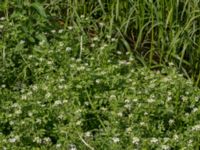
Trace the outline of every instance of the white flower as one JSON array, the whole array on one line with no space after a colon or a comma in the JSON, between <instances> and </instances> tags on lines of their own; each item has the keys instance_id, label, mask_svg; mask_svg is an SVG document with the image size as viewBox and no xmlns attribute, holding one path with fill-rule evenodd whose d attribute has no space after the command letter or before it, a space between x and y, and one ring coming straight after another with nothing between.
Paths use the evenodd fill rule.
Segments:
<instances>
[{"instance_id":1,"label":"white flower","mask_svg":"<svg viewBox=\"0 0 200 150\"><path fill-rule=\"evenodd\" d=\"M175 120L171 119L168 121L170 126L171 125L175 122L173 121Z\"/></svg>"},{"instance_id":2,"label":"white flower","mask_svg":"<svg viewBox=\"0 0 200 150\"><path fill-rule=\"evenodd\" d=\"M25 42L26 41L22 40L21 39L20 44L24 44Z\"/></svg>"},{"instance_id":3,"label":"white flower","mask_svg":"<svg viewBox=\"0 0 200 150\"><path fill-rule=\"evenodd\" d=\"M22 113L21 109L17 110L16 109L15 114L17 114L18 115Z\"/></svg>"},{"instance_id":4,"label":"white flower","mask_svg":"<svg viewBox=\"0 0 200 150\"><path fill-rule=\"evenodd\" d=\"M165 77L161 80L164 82L169 82L170 80L170 78L169 77Z\"/></svg>"},{"instance_id":5,"label":"white flower","mask_svg":"<svg viewBox=\"0 0 200 150\"><path fill-rule=\"evenodd\" d=\"M115 38L111 38L111 41L114 42L117 40Z\"/></svg>"},{"instance_id":6,"label":"white flower","mask_svg":"<svg viewBox=\"0 0 200 150\"><path fill-rule=\"evenodd\" d=\"M61 144L56 144L56 148L60 148L61 146Z\"/></svg>"},{"instance_id":7,"label":"white flower","mask_svg":"<svg viewBox=\"0 0 200 150\"><path fill-rule=\"evenodd\" d=\"M129 128L126 128L126 132L129 133L132 131L131 127L127 127Z\"/></svg>"},{"instance_id":8,"label":"white flower","mask_svg":"<svg viewBox=\"0 0 200 150\"><path fill-rule=\"evenodd\" d=\"M161 146L162 150L169 150L170 148L170 147L166 145L163 145Z\"/></svg>"},{"instance_id":9,"label":"white flower","mask_svg":"<svg viewBox=\"0 0 200 150\"><path fill-rule=\"evenodd\" d=\"M96 41L100 40L99 39L98 37L95 37L91 40Z\"/></svg>"},{"instance_id":10,"label":"white flower","mask_svg":"<svg viewBox=\"0 0 200 150\"><path fill-rule=\"evenodd\" d=\"M116 114L120 117L124 116L123 115L123 114L124 113L120 112Z\"/></svg>"},{"instance_id":11,"label":"white flower","mask_svg":"<svg viewBox=\"0 0 200 150\"><path fill-rule=\"evenodd\" d=\"M99 108L103 111L107 111L107 108L103 107Z\"/></svg>"},{"instance_id":12,"label":"white flower","mask_svg":"<svg viewBox=\"0 0 200 150\"><path fill-rule=\"evenodd\" d=\"M55 33L57 31L55 30L51 30L52 33Z\"/></svg>"},{"instance_id":13,"label":"white flower","mask_svg":"<svg viewBox=\"0 0 200 150\"><path fill-rule=\"evenodd\" d=\"M189 113L185 113L185 116L188 117L189 115Z\"/></svg>"},{"instance_id":14,"label":"white flower","mask_svg":"<svg viewBox=\"0 0 200 150\"><path fill-rule=\"evenodd\" d=\"M69 149L70 150L77 150L76 145L72 144L70 144Z\"/></svg>"},{"instance_id":15,"label":"white flower","mask_svg":"<svg viewBox=\"0 0 200 150\"><path fill-rule=\"evenodd\" d=\"M169 66L174 66L174 63L173 62L169 62Z\"/></svg>"},{"instance_id":16,"label":"white flower","mask_svg":"<svg viewBox=\"0 0 200 150\"><path fill-rule=\"evenodd\" d=\"M87 106L89 106L90 103L87 101L86 101L83 103Z\"/></svg>"},{"instance_id":17,"label":"white flower","mask_svg":"<svg viewBox=\"0 0 200 150\"><path fill-rule=\"evenodd\" d=\"M112 139L114 143L117 143L121 140L117 137L113 137Z\"/></svg>"},{"instance_id":18,"label":"white flower","mask_svg":"<svg viewBox=\"0 0 200 150\"><path fill-rule=\"evenodd\" d=\"M100 79L96 79L95 83L96 82L98 84L101 82Z\"/></svg>"},{"instance_id":19,"label":"white flower","mask_svg":"<svg viewBox=\"0 0 200 150\"><path fill-rule=\"evenodd\" d=\"M139 100L135 98L134 100L133 98L133 102L137 102Z\"/></svg>"},{"instance_id":20,"label":"white flower","mask_svg":"<svg viewBox=\"0 0 200 150\"><path fill-rule=\"evenodd\" d=\"M45 96L47 98L49 98L51 95L52 94L48 92Z\"/></svg>"},{"instance_id":21,"label":"white flower","mask_svg":"<svg viewBox=\"0 0 200 150\"><path fill-rule=\"evenodd\" d=\"M11 143L15 143L17 141L16 138L11 138L7 140Z\"/></svg>"},{"instance_id":22,"label":"white flower","mask_svg":"<svg viewBox=\"0 0 200 150\"><path fill-rule=\"evenodd\" d=\"M198 111L198 108L195 107L192 111L194 113Z\"/></svg>"},{"instance_id":23,"label":"white flower","mask_svg":"<svg viewBox=\"0 0 200 150\"><path fill-rule=\"evenodd\" d=\"M37 91L38 90L38 86L37 85L33 85L32 87L33 91Z\"/></svg>"},{"instance_id":24,"label":"white flower","mask_svg":"<svg viewBox=\"0 0 200 150\"><path fill-rule=\"evenodd\" d=\"M61 100L57 100L54 102L54 106L57 106L62 104Z\"/></svg>"},{"instance_id":25,"label":"white flower","mask_svg":"<svg viewBox=\"0 0 200 150\"><path fill-rule=\"evenodd\" d=\"M194 131L200 131L200 124L193 126L192 129Z\"/></svg>"},{"instance_id":26,"label":"white flower","mask_svg":"<svg viewBox=\"0 0 200 150\"><path fill-rule=\"evenodd\" d=\"M81 58L79 58L75 60L77 61L75 62L81 62L82 61Z\"/></svg>"},{"instance_id":27,"label":"white flower","mask_svg":"<svg viewBox=\"0 0 200 150\"><path fill-rule=\"evenodd\" d=\"M62 29L58 30L58 33L63 33L63 31L65 30Z\"/></svg>"},{"instance_id":28,"label":"white flower","mask_svg":"<svg viewBox=\"0 0 200 150\"><path fill-rule=\"evenodd\" d=\"M121 51L117 51L117 54L120 55L123 53Z\"/></svg>"},{"instance_id":29,"label":"white flower","mask_svg":"<svg viewBox=\"0 0 200 150\"><path fill-rule=\"evenodd\" d=\"M1 17L0 19L1 21L5 20L5 17Z\"/></svg>"},{"instance_id":30,"label":"white flower","mask_svg":"<svg viewBox=\"0 0 200 150\"><path fill-rule=\"evenodd\" d=\"M105 24L102 22L99 23L100 27L103 27Z\"/></svg>"},{"instance_id":31,"label":"white flower","mask_svg":"<svg viewBox=\"0 0 200 150\"><path fill-rule=\"evenodd\" d=\"M132 139L132 143L138 145L140 140L138 137L133 137Z\"/></svg>"},{"instance_id":32,"label":"white flower","mask_svg":"<svg viewBox=\"0 0 200 150\"><path fill-rule=\"evenodd\" d=\"M190 139L188 142L188 146L189 144L191 146L193 142L194 141Z\"/></svg>"},{"instance_id":33,"label":"white flower","mask_svg":"<svg viewBox=\"0 0 200 150\"><path fill-rule=\"evenodd\" d=\"M79 71L81 71L85 70L85 66L81 66L76 69Z\"/></svg>"},{"instance_id":34,"label":"white flower","mask_svg":"<svg viewBox=\"0 0 200 150\"><path fill-rule=\"evenodd\" d=\"M188 99L188 97L184 96L182 98L183 101L187 101Z\"/></svg>"},{"instance_id":35,"label":"white flower","mask_svg":"<svg viewBox=\"0 0 200 150\"><path fill-rule=\"evenodd\" d=\"M69 52L73 49L70 47L66 47L66 51Z\"/></svg>"},{"instance_id":36,"label":"white flower","mask_svg":"<svg viewBox=\"0 0 200 150\"><path fill-rule=\"evenodd\" d=\"M31 116L34 114L32 112L28 112L28 116L32 117Z\"/></svg>"},{"instance_id":37,"label":"white flower","mask_svg":"<svg viewBox=\"0 0 200 150\"><path fill-rule=\"evenodd\" d=\"M47 143L51 142L51 139L48 137L44 137L46 138L43 138L43 140L46 144Z\"/></svg>"},{"instance_id":38,"label":"white flower","mask_svg":"<svg viewBox=\"0 0 200 150\"><path fill-rule=\"evenodd\" d=\"M119 60L119 64L122 65L126 65L127 63L127 61L125 60Z\"/></svg>"},{"instance_id":39,"label":"white flower","mask_svg":"<svg viewBox=\"0 0 200 150\"><path fill-rule=\"evenodd\" d=\"M177 141L179 138L177 134L176 133L173 137L173 139Z\"/></svg>"},{"instance_id":40,"label":"white flower","mask_svg":"<svg viewBox=\"0 0 200 150\"><path fill-rule=\"evenodd\" d=\"M64 120L64 115L62 114L61 114L57 117L62 120L63 118Z\"/></svg>"},{"instance_id":41,"label":"white flower","mask_svg":"<svg viewBox=\"0 0 200 150\"><path fill-rule=\"evenodd\" d=\"M41 124L42 123L41 119L37 118L36 121L36 123Z\"/></svg>"},{"instance_id":42,"label":"white flower","mask_svg":"<svg viewBox=\"0 0 200 150\"><path fill-rule=\"evenodd\" d=\"M7 86L4 84L2 84L1 87L4 88Z\"/></svg>"},{"instance_id":43,"label":"white flower","mask_svg":"<svg viewBox=\"0 0 200 150\"><path fill-rule=\"evenodd\" d=\"M127 99L126 98L125 103L130 103L130 101L131 100Z\"/></svg>"},{"instance_id":44,"label":"white flower","mask_svg":"<svg viewBox=\"0 0 200 150\"><path fill-rule=\"evenodd\" d=\"M95 44L93 43L90 45L93 49L95 46Z\"/></svg>"},{"instance_id":45,"label":"white flower","mask_svg":"<svg viewBox=\"0 0 200 150\"><path fill-rule=\"evenodd\" d=\"M80 120L76 122L76 125L81 125L82 121Z\"/></svg>"},{"instance_id":46,"label":"white flower","mask_svg":"<svg viewBox=\"0 0 200 150\"><path fill-rule=\"evenodd\" d=\"M172 100L172 97L170 96L168 96L167 99L168 102Z\"/></svg>"},{"instance_id":47,"label":"white flower","mask_svg":"<svg viewBox=\"0 0 200 150\"><path fill-rule=\"evenodd\" d=\"M68 103L68 100L63 100L63 103Z\"/></svg>"},{"instance_id":48,"label":"white flower","mask_svg":"<svg viewBox=\"0 0 200 150\"><path fill-rule=\"evenodd\" d=\"M14 143L20 139L19 136L15 136L15 137L9 139L7 140L11 143Z\"/></svg>"},{"instance_id":49,"label":"white flower","mask_svg":"<svg viewBox=\"0 0 200 150\"><path fill-rule=\"evenodd\" d=\"M33 140L33 142L35 142L39 144L43 143L42 142L41 138L39 137L35 137Z\"/></svg>"},{"instance_id":50,"label":"white flower","mask_svg":"<svg viewBox=\"0 0 200 150\"><path fill-rule=\"evenodd\" d=\"M91 137L91 133L92 132L89 131L85 132L85 137Z\"/></svg>"},{"instance_id":51,"label":"white flower","mask_svg":"<svg viewBox=\"0 0 200 150\"><path fill-rule=\"evenodd\" d=\"M29 91L27 94L27 96L32 96L33 92L32 94L32 91Z\"/></svg>"},{"instance_id":52,"label":"white flower","mask_svg":"<svg viewBox=\"0 0 200 150\"><path fill-rule=\"evenodd\" d=\"M141 126L145 126L146 125L145 122L140 122L140 123Z\"/></svg>"},{"instance_id":53,"label":"white flower","mask_svg":"<svg viewBox=\"0 0 200 150\"><path fill-rule=\"evenodd\" d=\"M71 30L74 28L72 26L68 26L68 29Z\"/></svg>"},{"instance_id":54,"label":"white flower","mask_svg":"<svg viewBox=\"0 0 200 150\"><path fill-rule=\"evenodd\" d=\"M11 106L15 108L19 107L19 104L18 103L15 103Z\"/></svg>"},{"instance_id":55,"label":"white flower","mask_svg":"<svg viewBox=\"0 0 200 150\"><path fill-rule=\"evenodd\" d=\"M14 125L14 121L10 121L9 123L10 125Z\"/></svg>"},{"instance_id":56,"label":"white flower","mask_svg":"<svg viewBox=\"0 0 200 150\"><path fill-rule=\"evenodd\" d=\"M165 143L169 141L170 139L167 137L165 137L164 140Z\"/></svg>"},{"instance_id":57,"label":"white flower","mask_svg":"<svg viewBox=\"0 0 200 150\"><path fill-rule=\"evenodd\" d=\"M109 35L106 36L107 39L111 39L111 36Z\"/></svg>"},{"instance_id":58,"label":"white flower","mask_svg":"<svg viewBox=\"0 0 200 150\"><path fill-rule=\"evenodd\" d=\"M59 85L58 87L59 89L63 89L65 87L63 85Z\"/></svg>"},{"instance_id":59,"label":"white flower","mask_svg":"<svg viewBox=\"0 0 200 150\"><path fill-rule=\"evenodd\" d=\"M199 97L195 97L195 101L198 102L199 101Z\"/></svg>"},{"instance_id":60,"label":"white flower","mask_svg":"<svg viewBox=\"0 0 200 150\"><path fill-rule=\"evenodd\" d=\"M85 15L81 15L80 18L85 18Z\"/></svg>"},{"instance_id":61,"label":"white flower","mask_svg":"<svg viewBox=\"0 0 200 150\"><path fill-rule=\"evenodd\" d=\"M155 100L151 98L147 100L148 103L152 103L156 101Z\"/></svg>"},{"instance_id":62,"label":"white flower","mask_svg":"<svg viewBox=\"0 0 200 150\"><path fill-rule=\"evenodd\" d=\"M129 104L125 104L124 107L128 109L131 109L131 105Z\"/></svg>"},{"instance_id":63,"label":"white flower","mask_svg":"<svg viewBox=\"0 0 200 150\"><path fill-rule=\"evenodd\" d=\"M110 98L111 100L116 99L116 96L115 95L111 95Z\"/></svg>"},{"instance_id":64,"label":"white flower","mask_svg":"<svg viewBox=\"0 0 200 150\"><path fill-rule=\"evenodd\" d=\"M39 42L40 47L41 46L44 45L45 41L46 40L43 40Z\"/></svg>"},{"instance_id":65,"label":"white flower","mask_svg":"<svg viewBox=\"0 0 200 150\"><path fill-rule=\"evenodd\" d=\"M158 143L158 138L157 140L154 136L150 141L152 143Z\"/></svg>"},{"instance_id":66,"label":"white flower","mask_svg":"<svg viewBox=\"0 0 200 150\"><path fill-rule=\"evenodd\" d=\"M44 61L44 58L39 58L39 61L42 62Z\"/></svg>"},{"instance_id":67,"label":"white flower","mask_svg":"<svg viewBox=\"0 0 200 150\"><path fill-rule=\"evenodd\" d=\"M63 42L59 42L59 46L62 47L64 46L64 43Z\"/></svg>"},{"instance_id":68,"label":"white flower","mask_svg":"<svg viewBox=\"0 0 200 150\"><path fill-rule=\"evenodd\" d=\"M129 57L129 61L134 61L134 59L131 55L131 57Z\"/></svg>"}]
</instances>

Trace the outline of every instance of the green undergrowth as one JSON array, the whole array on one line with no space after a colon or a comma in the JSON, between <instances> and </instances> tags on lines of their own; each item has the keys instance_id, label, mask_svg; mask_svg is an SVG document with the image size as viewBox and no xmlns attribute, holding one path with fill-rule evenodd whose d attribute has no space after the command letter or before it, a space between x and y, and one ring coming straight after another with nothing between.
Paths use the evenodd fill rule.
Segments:
<instances>
[{"instance_id":1,"label":"green undergrowth","mask_svg":"<svg viewBox=\"0 0 200 150\"><path fill-rule=\"evenodd\" d=\"M199 115L200 117L199 100L200 90L194 87L191 81L184 79L180 73L179 75L174 67L166 67L159 71L151 71L147 68L136 66L135 61L130 54L126 54L126 60L121 55L117 60L113 53L108 53L109 59L104 60L105 56L95 55L82 58L71 57L70 52L63 51L62 56L61 62L53 58L61 51L54 51L46 56L49 60L43 60L40 63L36 61L35 55L27 59L34 59L35 61L31 63L33 66L38 63L38 69L47 69L38 78L34 83L29 86L24 83L14 88L8 89L5 85L1 87L0 94L1 103L0 108L1 112L0 133L0 147L4 149L90 149L163 149L198 149L200 141L199 134L200 128ZM61 67L56 66L57 63L62 63ZM53 61L50 64L49 59Z\"/></svg>"}]
</instances>

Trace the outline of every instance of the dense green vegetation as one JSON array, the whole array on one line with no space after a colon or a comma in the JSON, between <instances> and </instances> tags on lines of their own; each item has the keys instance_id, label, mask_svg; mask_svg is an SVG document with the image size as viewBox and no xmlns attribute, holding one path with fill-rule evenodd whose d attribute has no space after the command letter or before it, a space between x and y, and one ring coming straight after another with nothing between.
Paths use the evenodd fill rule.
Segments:
<instances>
[{"instance_id":1,"label":"dense green vegetation","mask_svg":"<svg viewBox=\"0 0 200 150\"><path fill-rule=\"evenodd\" d=\"M43 1L23 0L2 0L0 4L0 149L52 149L75 150L94 149L109 149L113 150L130 149L161 149L165 150L176 149L200 149L200 90L198 86L200 82L200 35L199 31L200 13L200 4L198 0L160 0L156 1L138 0L116 1L104 0L93 1L77 0L47 0Z\"/></svg>"}]
</instances>

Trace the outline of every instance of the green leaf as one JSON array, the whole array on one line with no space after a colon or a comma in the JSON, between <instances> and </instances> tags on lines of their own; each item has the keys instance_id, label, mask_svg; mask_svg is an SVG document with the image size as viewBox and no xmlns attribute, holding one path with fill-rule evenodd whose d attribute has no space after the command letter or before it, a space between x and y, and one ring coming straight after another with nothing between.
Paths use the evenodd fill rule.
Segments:
<instances>
[{"instance_id":1,"label":"green leaf","mask_svg":"<svg viewBox=\"0 0 200 150\"><path fill-rule=\"evenodd\" d=\"M42 17L47 18L47 16L43 7L40 3L35 3L37 2L33 3L32 2L31 7L33 7Z\"/></svg>"}]
</instances>

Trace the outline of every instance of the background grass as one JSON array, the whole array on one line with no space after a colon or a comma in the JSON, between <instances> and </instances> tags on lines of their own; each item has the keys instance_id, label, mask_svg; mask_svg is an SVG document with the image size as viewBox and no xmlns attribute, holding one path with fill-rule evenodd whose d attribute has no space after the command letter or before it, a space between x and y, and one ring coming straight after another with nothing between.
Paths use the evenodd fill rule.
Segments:
<instances>
[{"instance_id":1,"label":"background grass","mask_svg":"<svg viewBox=\"0 0 200 150\"><path fill-rule=\"evenodd\" d=\"M59 27L61 24L63 29L69 25L73 25L77 24L82 32L85 32L85 34L102 36L104 35L99 35L102 30L109 35L114 35L118 37L118 47L127 51L131 51L135 55L141 60L145 60L151 68L160 68L163 64L167 64L170 62L174 62L179 69L185 76L194 80L196 85L199 85L200 75L199 71L200 67L199 29L200 13L199 9L200 5L198 1L194 0L191 1L179 0L172 1L164 0L153 1L149 0L135 0L119 1L99 0L95 2L89 2L84 0L54 1L30 1L12 1L12 2L4 0L1 6L1 16L6 16L7 20L13 14L22 14L32 19L25 23L27 26L22 28L29 28L33 25L30 21L41 22L42 19L46 23L44 28L47 29L51 25ZM91 22L88 22L88 26L83 27L80 19L81 15L88 16ZM36 11L40 17L35 17ZM105 24L103 28L99 25ZM31 32L28 29L27 32Z\"/></svg>"}]
</instances>

